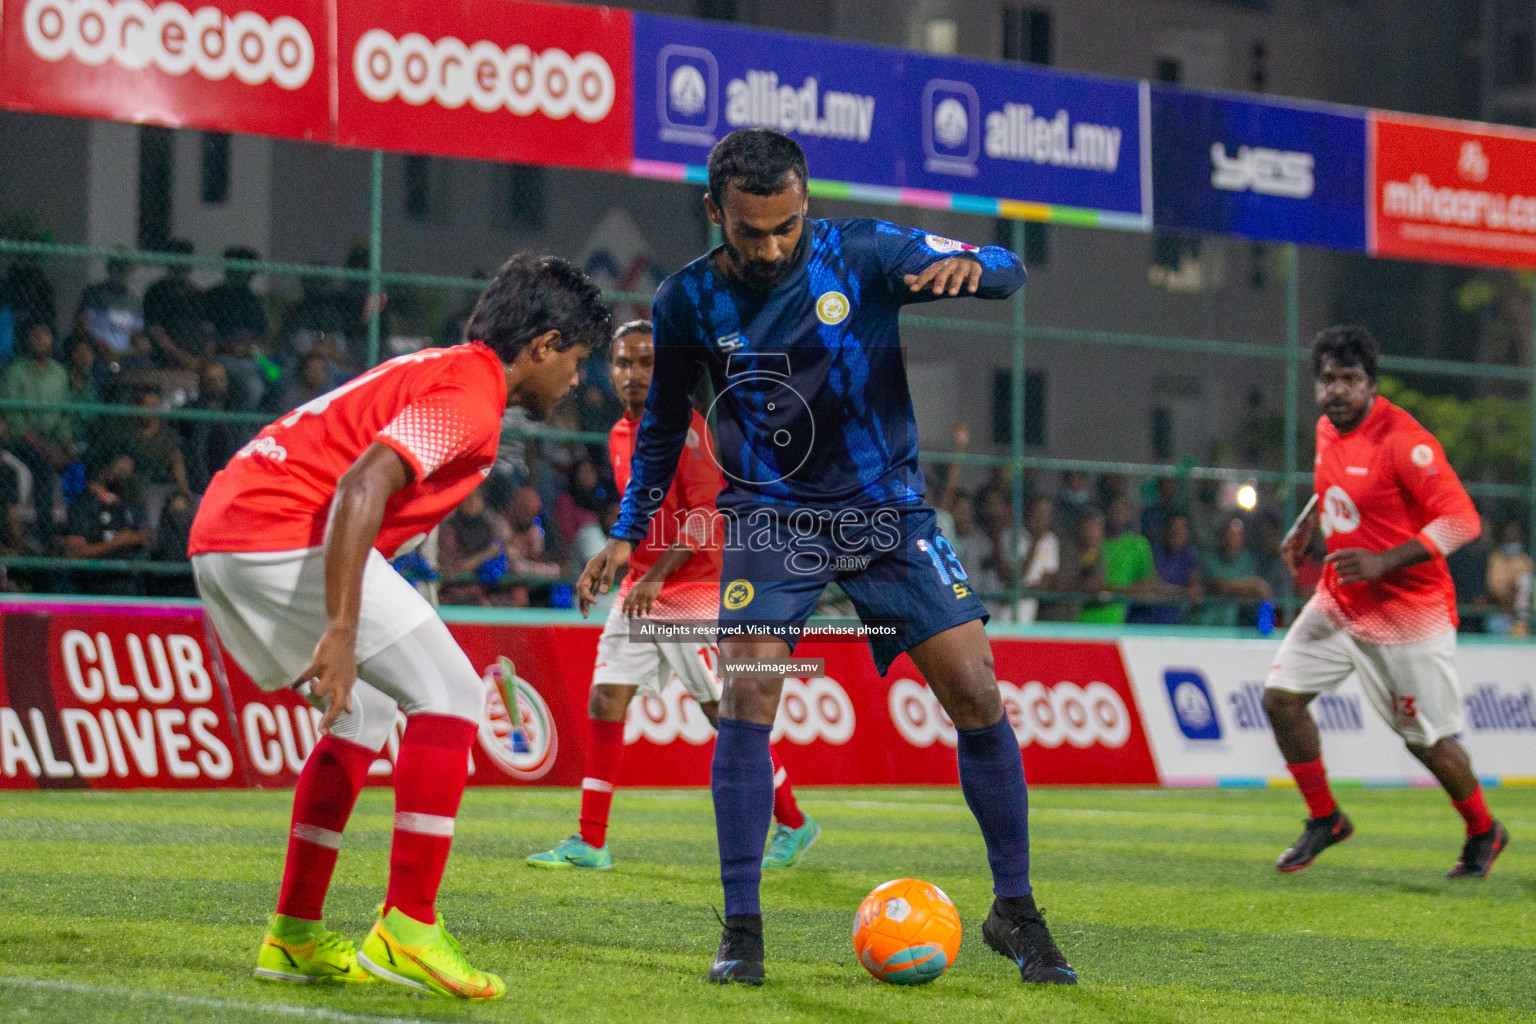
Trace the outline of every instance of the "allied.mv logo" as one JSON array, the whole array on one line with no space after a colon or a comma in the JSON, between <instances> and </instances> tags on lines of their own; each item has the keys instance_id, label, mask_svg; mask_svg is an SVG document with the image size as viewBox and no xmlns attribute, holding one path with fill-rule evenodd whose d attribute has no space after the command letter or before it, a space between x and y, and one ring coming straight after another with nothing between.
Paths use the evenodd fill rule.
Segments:
<instances>
[{"instance_id":1,"label":"allied.mv logo","mask_svg":"<svg viewBox=\"0 0 1536 1024\"><path fill-rule=\"evenodd\" d=\"M658 134L662 141L707 146L714 145L718 113L718 66L714 56L708 49L674 44L662 48L657 57L657 100Z\"/></svg>"},{"instance_id":2,"label":"allied.mv logo","mask_svg":"<svg viewBox=\"0 0 1536 1024\"><path fill-rule=\"evenodd\" d=\"M979 97L974 87L965 82L935 79L926 84L923 99L924 121L924 169L931 173L975 177L981 143L981 114Z\"/></svg>"},{"instance_id":3,"label":"allied.mv logo","mask_svg":"<svg viewBox=\"0 0 1536 1024\"><path fill-rule=\"evenodd\" d=\"M830 326L838 324L847 318L851 308L847 298L841 291L829 291L820 296L816 304L816 311L818 318L822 323Z\"/></svg>"}]
</instances>

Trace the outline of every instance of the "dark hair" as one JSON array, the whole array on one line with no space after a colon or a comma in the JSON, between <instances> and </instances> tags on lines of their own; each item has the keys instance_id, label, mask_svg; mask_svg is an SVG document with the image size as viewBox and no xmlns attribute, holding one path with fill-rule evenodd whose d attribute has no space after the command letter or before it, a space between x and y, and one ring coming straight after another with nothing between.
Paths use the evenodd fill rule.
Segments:
<instances>
[{"instance_id":1,"label":"dark hair","mask_svg":"<svg viewBox=\"0 0 1536 1024\"><path fill-rule=\"evenodd\" d=\"M1312 349L1312 364L1314 375L1320 374L1324 358L1331 358L1342 367L1360 367L1371 381L1377 381L1379 356L1380 352L1378 343L1367 329L1359 326L1336 325L1324 329L1316 335Z\"/></svg>"},{"instance_id":2,"label":"dark hair","mask_svg":"<svg viewBox=\"0 0 1536 1024\"><path fill-rule=\"evenodd\" d=\"M51 336L53 332L46 320L38 316L29 316L21 325L15 336L24 343L34 329L41 328L47 329Z\"/></svg>"},{"instance_id":3,"label":"dark hair","mask_svg":"<svg viewBox=\"0 0 1536 1024\"><path fill-rule=\"evenodd\" d=\"M803 192L807 186L808 172L805 156L799 144L783 133L768 128L748 128L732 132L715 145L708 158L708 190L717 205L723 206L725 191L731 185L748 194L763 196L778 194L791 186L785 182L786 175L793 175Z\"/></svg>"},{"instance_id":4,"label":"dark hair","mask_svg":"<svg viewBox=\"0 0 1536 1024\"><path fill-rule=\"evenodd\" d=\"M614 330L612 339L615 343L620 339L632 334L654 334L652 321L641 319L624 322Z\"/></svg>"},{"instance_id":5,"label":"dark hair","mask_svg":"<svg viewBox=\"0 0 1536 1024\"><path fill-rule=\"evenodd\" d=\"M561 332L557 350L563 351L579 345L588 345L596 357L606 351L611 314L602 300L599 287L588 277L563 258L524 252L507 259L478 300L465 327L465 338L487 344L504 364L511 364L532 339L552 329Z\"/></svg>"}]
</instances>

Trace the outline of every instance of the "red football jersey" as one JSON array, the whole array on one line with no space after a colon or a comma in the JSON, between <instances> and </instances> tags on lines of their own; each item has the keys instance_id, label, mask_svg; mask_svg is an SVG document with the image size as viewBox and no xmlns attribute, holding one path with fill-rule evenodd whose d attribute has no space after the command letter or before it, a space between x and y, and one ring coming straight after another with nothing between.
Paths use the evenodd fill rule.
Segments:
<instances>
[{"instance_id":1,"label":"red football jersey","mask_svg":"<svg viewBox=\"0 0 1536 1024\"><path fill-rule=\"evenodd\" d=\"M1325 416L1318 421L1315 488L1320 504L1320 523L1330 553L1357 547L1381 553L1417 537L1434 556L1431 560L1364 583L1340 584L1335 566L1326 566L1316 597L1324 611L1359 638L1379 644L1406 644L1426 639L1457 626L1456 596L1444 557L1479 534L1479 515L1435 437L1409 414L1380 396L1360 426L1341 436Z\"/></svg>"},{"instance_id":2,"label":"red football jersey","mask_svg":"<svg viewBox=\"0 0 1536 1024\"><path fill-rule=\"evenodd\" d=\"M427 534L485 479L495 460L507 397L505 372L497 356L483 344L471 343L402 356L388 361L304 405L264 428L213 478L202 501L190 535L189 553L282 551L322 546L329 507L339 480L374 441L393 447L411 469L413 481L389 498L375 548L390 558L408 541Z\"/></svg>"},{"instance_id":3,"label":"red football jersey","mask_svg":"<svg viewBox=\"0 0 1536 1024\"><path fill-rule=\"evenodd\" d=\"M651 521L648 534L630 556L629 571L620 588L621 598L670 546L679 542L693 549L694 554L668 577L650 614L660 618L716 618L718 611L718 582L721 570L723 527L717 514L716 500L725 483L716 459L707 423L698 412L694 411L675 477L662 504ZM625 415L610 429L609 452L618 493L623 494L629 482L639 423Z\"/></svg>"}]
</instances>

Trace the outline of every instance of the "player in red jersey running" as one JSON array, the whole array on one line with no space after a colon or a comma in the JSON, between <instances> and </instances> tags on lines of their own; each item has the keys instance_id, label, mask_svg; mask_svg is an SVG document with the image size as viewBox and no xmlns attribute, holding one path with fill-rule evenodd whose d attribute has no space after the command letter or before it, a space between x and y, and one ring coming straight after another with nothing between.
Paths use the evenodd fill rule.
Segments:
<instances>
[{"instance_id":1,"label":"player in red jersey running","mask_svg":"<svg viewBox=\"0 0 1536 1024\"><path fill-rule=\"evenodd\" d=\"M716 670L718 652L711 641L636 641L631 638L632 619L643 616L670 621L700 621L713 627L718 607L721 531L715 503L723 482L706 421L695 410L677 473L644 541L630 555L629 568L599 640L589 703L590 732L580 814L580 830L553 849L526 859L532 867L609 869L613 863L605 842L613 791L623 753L625 715L637 692L660 698L670 673L676 675L712 727L716 726L721 689ZM616 484L621 493L628 484L637 432L654 370L654 340L651 322L637 319L615 330L611 356L614 385L629 407L610 432L609 451ZM817 822L800 811L776 753L773 749L775 831L762 867L770 869L792 867L821 833Z\"/></svg>"},{"instance_id":2,"label":"player in red jersey running","mask_svg":"<svg viewBox=\"0 0 1536 1024\"><path fill-rule=\"evenodd\" d=\"M1445 557L1479 535L1479 516L1437 440L1410 415L1377 394L1378 345L1361 327L1331 327L1319 333L1312 349L1317 401L1324 412L1317 425L1315 486L1318 502L1282 550L1293 571L1302 561L1314 531L1321 527L1329 549L1322 581L1284 639L1266 685L1264 704L1281 752L1310 810L1305 831L1276 863L1282 873L1306 868L1323 849L1349 838L1354 828L1331 794L1321 758L1320 734L1307 706L1321 692L1333 689L1356 672L1372 705L1441 784L1467 825L1462 856L1446 877L1484 877L1508 842L1508 831L1490 815L1467 752L1455 737L1465 728L1456 665L1456 598Z\"/></svg>"},{"instance_id":3,"label":"player in red jersey running","mask_svg":"<svg viewBox=\"0 0 1536 1024\"><path fill-rule=\"evenodd\" d=\"M257 685L269 691L292 686L323 711L322 732L297 781L282 890L258 955L257 977L294 982L387 980L463 999L497 998L506 991L501 979L471 967L434 909L466 780L469 751L485 710L485 684L432 608L385 560L428 533L482 482L494 463L505 408L519 404L537 418L573 386L578 362L606 342L609 314L594 283L562 259L521 254L507 261L480 299L465 329L470 343L395 358L300 407L262 430L211 482L193 525L189 545L198 591L223 644ZM322 923L322 908L347 820L373 761L394 727L397 707L408 716L395 767L395 815L387 897L361 950Z\"/></svg>"}]
</instances>

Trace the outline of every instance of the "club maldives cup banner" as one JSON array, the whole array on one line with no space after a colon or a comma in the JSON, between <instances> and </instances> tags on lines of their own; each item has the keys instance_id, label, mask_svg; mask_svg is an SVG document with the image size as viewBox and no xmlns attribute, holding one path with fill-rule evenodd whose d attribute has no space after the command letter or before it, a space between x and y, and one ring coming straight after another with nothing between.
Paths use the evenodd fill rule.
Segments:
<instances>
[{"instance_id":1,"label":"club maldives cup banner","mask_svg":"<svg viewBox=\"0 0 1536 1024\"><path fill-rule=\"evenodd\" d=\"M1377 255L1448 263L1536 267L1536 131L1376 112L1371 115L1372 158L1371 251Z\"/></svg>"},{"instance_id":2,"label":"club maldives cup banner","mask_svg":"<svg viewBox=\"0 0 1536 1024\"><path fill-rule=\"evenodd\" d=\"M214 640L196 605L115 607L15 601L0 616L0 788L236 788L292 785L317 739L319 714L288 689L269 694L255 687ZM787 679L774 732L782 758L798 782L808 784L952 784L957 781L955 728L908 659L900 658L886 679L878 678L864 643L805 642L797 654L826 659L824 676ZM587 695L600 628L593 625L499 625L451 623L451 631L482 675L487 710L472 752L471 785L579 785L584 769ZM1156 784L1158 774L1116 644L998 639L993 645L1004 703L1031 781L1054 784ZM624 734L629 747L620 780L623 785L696 786L707 784L714 734L697 705L674 678L661 694L633 702ZM390 782L404 716L369 773L380 784Z\"/></svg>"},{"instance_id":3,"label":"club maldives cup banner","mask_svg":"<svg viewBox=\"0 0 1536 1024\"><path fill-rule=\"evenodd\" d=\"M1155 222L1158 226L1233 234L1262 241L1282 241L1358 252L1366 248L1366 209L1367 120L1365 110L1244 99L1153 85L1151 93Z\"/></svg>"},{"instance_id":4,"label":"club maldives cup banner","mask_svg":"<svg viewBox=\"0 0 1536 1024\"><path fill-rule=\"evenodd\" d=\"M0 106L54 114L322 140L330 139L330 25L327 0L219 0L199 5L147 0L6 0L0 7Z\"/></svg>"},{"instance_id":5,"label":"club maldives cup banner","mask_svg":"<svg viewBox=\"0 0 1536 1024\"><path fill-rule=\"evenodd\" d=\"M616 8L495 0L345 0L337 3L337 93L336 138L339 144L471 158L627 171L630 165L632 120L631 13Z\"/></svg>"}]
</instances>

